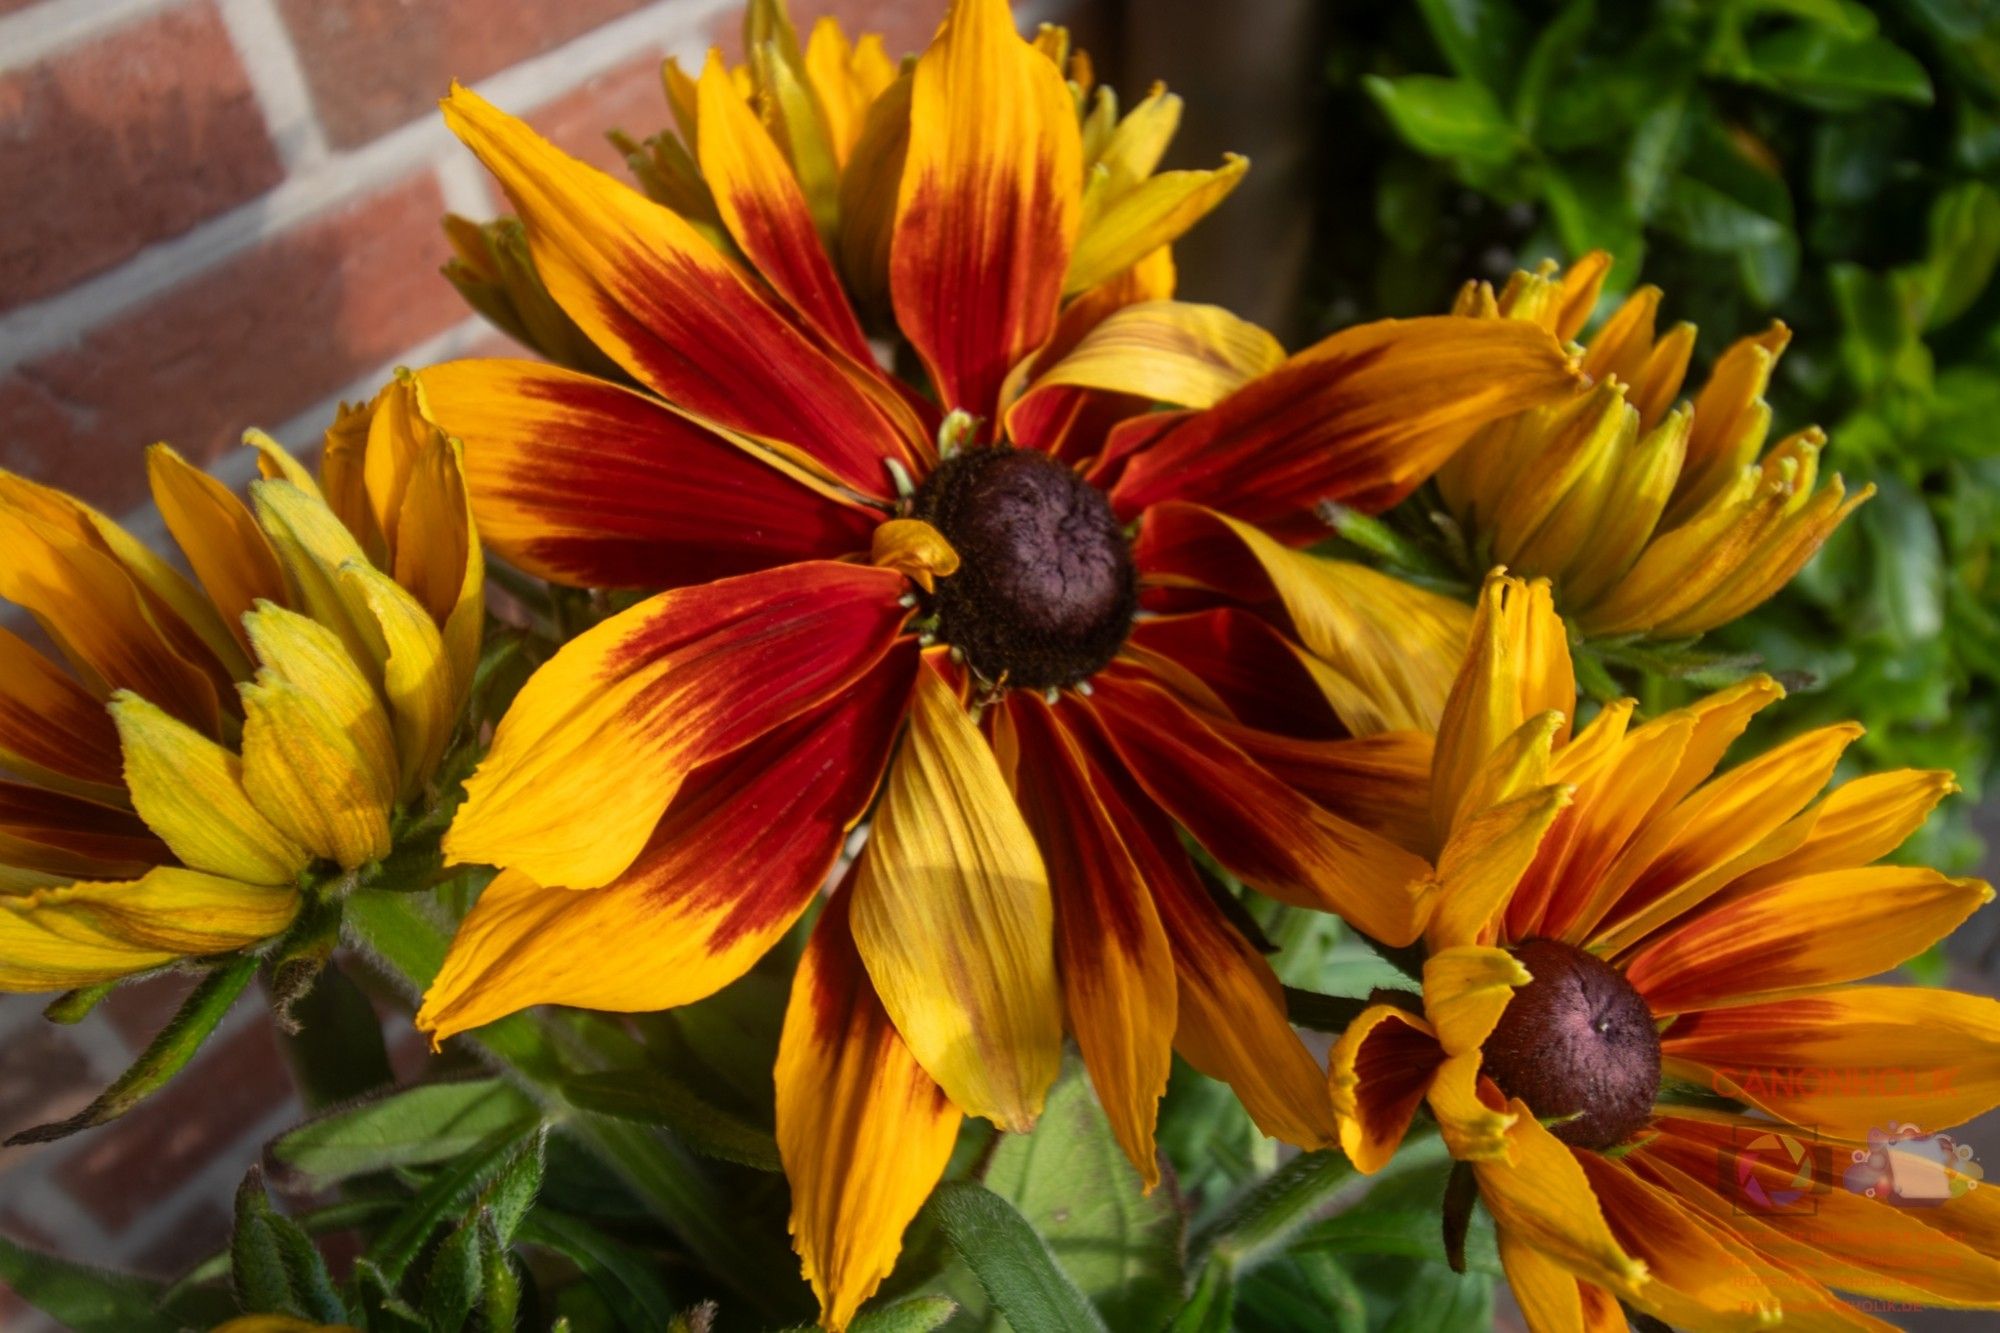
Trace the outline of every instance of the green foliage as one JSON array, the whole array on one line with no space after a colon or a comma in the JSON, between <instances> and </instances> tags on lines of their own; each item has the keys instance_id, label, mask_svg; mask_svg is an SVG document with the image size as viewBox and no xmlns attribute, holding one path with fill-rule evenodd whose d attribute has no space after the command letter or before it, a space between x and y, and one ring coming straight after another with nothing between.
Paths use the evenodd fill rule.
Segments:
<instances>
[{"instance_id":1,"label":"green foliage","mask_svg":"<svg viewBox=\"0 0 2000 1333\"><path fill-rule=\"evenodd\" d=\"M1880 491L1785 593L1701 646L1726 666L1753 654L1793 683L1794 700L1761 724L1788 731L1852 716L1870 728L1856 756L1865 767L1951 766L1974 798L1991 777L2000 718L2000 415L2000 66L2000 8L1941 0L1720 0L1715 4L1427 0L1411 8L1340 3L1330 11L1333 148L1319 286L1325 323L1440 311L1466 276L1503 279L1512 268L1604 247L1617 255L1610 291L1649 281L1665 289L1663 317L1700 326L1697 371L1734 338L1782 317L1795 334L1772 389L1778 435L1815 423L1831 434L1825 466ZM1712 683L1702 671L1608 654L1591 663L1652 705L1667 706ZM1965 867L1979 851L1963 820L1968 800L1921 835L1910 856ZM1363 528L1343 535L1381 558L1396 559ZM1373 217L1351 206L1374 198Z\"/></svg>"}]
</instances>

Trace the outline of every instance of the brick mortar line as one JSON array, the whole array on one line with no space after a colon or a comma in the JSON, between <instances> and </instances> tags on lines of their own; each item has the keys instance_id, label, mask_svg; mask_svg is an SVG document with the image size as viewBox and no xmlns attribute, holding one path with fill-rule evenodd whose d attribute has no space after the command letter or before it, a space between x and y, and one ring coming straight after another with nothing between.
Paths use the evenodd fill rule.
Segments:
<instances>
[{"instance_id":1,"label":"brick mortar line","mask_svg":"<svg viewBox=\"0 0 2000 1333\"><path fill-rule=\"evenodd\" d=\"M109 32L133 20L181 4L184 0L45 0L0 19L0 73L33 65L66 49Z\"/></svg>"},{"instance_id":2,"label":"brick mortar line","mask_svg":"<svg viewBox=\"0 0 2000 1333\"><path fill-rule=\"evenodd\" d=\"M299 52L273 0L216 0L219 14L251 86L271 140L288 175L326 159L330 151L307 86Z\"/></svg>"},{"instance_id":3,"label":"brick mortar line","mask_svg":"<svg viewBox=\"0 0 2000 1333\"><path fill-rule=\"evenodd\" d=\"M335 206L356 199L460 149L436 116L425 116L352 151L332 153L263 196L209 220L186 233L153 244L128 261L48 299L0 314L0 373L75 342L93 328L185 282L258 243ZM473 85L484 96L516 112L529 113L648 49L690 57L701 54L713 17L737 7L738 0L657 0L565 44L523 61Z\"/></svg>"}]
</instances>

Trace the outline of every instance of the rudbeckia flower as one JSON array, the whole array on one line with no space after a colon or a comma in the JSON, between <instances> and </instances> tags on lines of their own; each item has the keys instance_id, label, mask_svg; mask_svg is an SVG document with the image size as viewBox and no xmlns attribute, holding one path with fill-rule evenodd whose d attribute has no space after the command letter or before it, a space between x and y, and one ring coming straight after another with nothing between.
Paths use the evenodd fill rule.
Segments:
<instances>
[{"instance_id":1,"label":"rudbeckia flower","mask_svg":"<svg viewBox=\"0 0 2000 1333\"><path fill-rule=\"evenodd\" d=\"M1304 1146L1332 1141L1323 1075L1286 1023L1274 975L1212 902L1175 828L1275 899L1344 913L1384 939L1411 939L1425 865L1372 828L1335 816L1278 773L1292 764L1337 789L1336 762L1405 765L1410 748L1393 738L1360 758L1260 731L1280 718L1329 737L1434 722L1466 629L1446 600L1290 548L1318 533L1316 502L1391 503L1483 422L1572 391L1574 371L1549 333L1523 321L1436 319L1358 327L1288 359L1267 334L1217 309L1170 301L1158 247L1069 302L1062 297L1084 213L1081 132L1071 92L1047 53L1017 36L1002 0L961 0L912 73L890 268L896 316L931 392L917 394L878 369L780 146L714 60L698 85L700 161L747 270L678 215L570 159L469 92L454 91L445 115L508 190L553 298L643 390L536 363L470 360L420 373L437 420L465 442L473 504L485 540L528 573L579 587L667 589L576 637L531 679L500 725L445 843L449 859L503 868L464 922L417 1021L441 1038L538 1002L637 1012L688 1003L739 977L810 906L856 825L873 811L866 849L815 929L778 1061L778 1136L794 1189L794 1237L830 1322L841 1326L892 1266L902 1230L942 1170L962 1114L1025 1130L1040 1111L1067 1022L1128 1153L1152 1179L1154 1115L1173 1049L1233 1086L1265 1131Z\"/></svg>"},{"instance_id":2,"label":"rudbeckia flower","mask_svg":"<svg viewBox=\"0 0 2000 1333\"><path fill-rule=\"evenodd\" d=\"M1329 1063L1343 1146L1364 1171L1384 1164L1425 1104L1495 1220L1503 1266L1533 1330L1623 1327L1617 1301L1679 1328L1888 1327L1836 1299L1834 1291L1953 1307L2000 1305L2000 1202L1984 1189L1933 1209L1904 1209L1842 1185L1842 1167L1886 1116L1937 1132L2000 1105L2000 1001L1946 991L1855 983L1887 971L1946 935L1993 895L1987 884L1918 867L1879 865L1954 787L1947 773L1900 771L1858 778L1820 795L1857 727L1823 727L1719 772L1718 762L1752 716L1782 692L1757 678L1634 727L1632 701L1607 706L1572 734L1570 661L1546 582L1494 576L1484 588L1470 650L1436 741L1430 837L1444 870L1425 925L1421 996L1388 997L1365 1010L1338 1042ZM1786 1217L1780 1202L1810 1189L1814 1217ZM1820 1165L1779 1145L1818 1138Z\"/></svg>"},{"instance_id":3,"label":"rudbeckia flower","mask_svg":"<svg viewBox=\"0 0 2000 1333\"><path fill-rule=\"evenodd\" d=\"M388 853L396 814L422 797L454 728L476 661L482 613L482 566L455 451L417 412L414 384L400 383L335 426L318 482L272 440L252 432L264 478L251 484L251 507L164 444L147 454L154 501L194 575L192 580L82 501L10 474L0 474L0 594L30 613L68 667L0 630L0 766L18 779L0 782L0 990L47 991L104 982L178 960L237 951L283 931L299 912L317 875L358 868Z\"/></svg>"},{"instance_id":4,"label":"rudbeckia flower","mask_svg":"<svg viewBox=\"0 0 2000 1333\"><path fill-rule=\"evenodd\" d=\"M1691 403L1677 404L1695 341L1695 328L1685 322L1657 335L1661 290L1645 286L1626 299L1589 341L1582 360L1592 392L1493 425L1437 473L1438 492L1480 568L1495 564L1551 581L1558 608L1579 629L1593 638L1637 634L1664 639L1693 636L1740 617L1778 592L1874 487L1847 496L1840 476L1818 485L1819 457L1827 439L1816 426L1794 433L1764 452L1772 415L1762 396L1790 334L1782 323L1728 347ZM1535 274L1518 273L1497 298L1487 284L1469 284L1456 306L1461 315L1529 320L1569 341L1594 310L1610 256L1595 251L1558 279L1552 265Z\"/></svg>"}]
</instances>

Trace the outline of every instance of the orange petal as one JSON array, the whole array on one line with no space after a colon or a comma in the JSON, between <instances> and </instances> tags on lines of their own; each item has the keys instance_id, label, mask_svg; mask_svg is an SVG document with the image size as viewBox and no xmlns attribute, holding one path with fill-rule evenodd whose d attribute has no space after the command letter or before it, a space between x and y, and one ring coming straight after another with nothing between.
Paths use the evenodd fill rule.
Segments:
<instances>
[{"instance_id":1,"label":"orange petal","mask_svg":"<svg viewBox=\"0 0 2000 1333\"><path fill-rule=\"evenodd\" d=\"M908 701L916 662L914 644L893 651L850 689L744 748L692 773L635 863L609 884L587 892L541 887L517 871L507 871L485 890L460 927L416 1021L439 1040L532 1005L550 1003L621 1012L661 1011L702 998L741 976L806 909L872 797Z\"/></svg>"},{"instance_id":2,"label":"orange petal","mask_svg":"<svg viewBox=\"0 0 2000 1333\"><path fill-rule=\"evenodd\" d=\"M1040 346L1053 330L1065 273L1080 224L1082 165L1080 132L1073 100L1057 67L1016 33L1006 0L955 0L942 29L916 65L909 116L909 141L898 192L890 278L899 325L921 356L945 406L993 420L1002 382L1015 363Z\"/></svg>"},{"instance_id":3,"label":"orange petal","mask_svg":"<svg viewBox=\"0 0 2000 1333\"><path fill-rule=\"evenodd\" d=\"M1425 1021L1392 1004L1370 1005L1348 1027L1329 1052L1328 1088L1340 1123L1340 1145L1357 1169L1368 1174L1387 1164L1402 1141L1445 1055Z\"/></svg>"},{"instance_id":4,"label":"orange petal","mask_svg":"<svg viewBox=\"0 0 2000 1333\"><path fill-rule=\"evenodd\" d=\"M526 361L478 360L445 363L417 373L432 412L448 433L465 441L466 478L481 538L514 565L556 583L603 588L656 588L697 583L816 558L832 558L865 549L880 514L840 497L800 464L709 428L655 399L566 369Z\"/></svg>"},{"instance_id":5,"label":"orange petal","mask_svg":"<svg viewBox=\"0 0 2000 1333\"><path fill-rule=\"evenodd\" d=\"M831 899L816 925L793 982L776 1064L776 1135L792 1194L790 1229L805 1275L820 1302L822 1324L841 1331L893 1268L906 1228L945 1169L962 1119L961 1112L924 1070L892 1023L862 964L850 931L848 890Z\"/></svg>"},{"instance_id":6,"label":"orange petal","mask_svg":"<svg viewBox=\"0 0 2000 1333\"><path fill-rule=\"evenodd\" d=\"M103 705L52 662L10 632L0 628L0 766L80 796L106 802L123 801L122 762L115 728Z\"/></svg>"},{"instance_id":7,"label":"orange petal","mask_svg":"<svg viewBox=\"0 0 2000 1333\"><path fill-rule=\"evenodd\" d=\"M1092 785L1085 755L1060 722L1060 714L1030 694L1015 691L1006 710L1020 747L1015 792L1047 864L1056 911L1056 939L1067 1016L1095 1089L1119 1141L1151 1190L1160 1179L1154 1134L1158 1103L1168 1080L1176 1022L1174 960L1141 869Z\"/></svg>"},{"instance_id":8,"label":"orange petal","mask_svg":"<svg viewBox=\"0 0 2000 1333\"><path fill-rule=\"evenodd\" d=\"M1550 333L1524 321L1438 318L1370 323L1337 333L1182 423L1130 462L1111 493L1118 511L1129 518L1164 500L1187 499L1274 529L1280 537L1308 537L1321 527L1312 508L1330 499L1371 513L1386 508L1421 483L1483 424L1564 397L1575 388L1577 374Z\"/></svg>"},{"instance_id":9,"label":"orange petal","mask_svg":"<svg viewBox=\"0 0 2000 1333\"><path fill-rule=\"evenodd\" d=\"M1574 1157L1582 1166L1613 1233L1626 1250L1647 1265L1650 1277L1634 1299L1638 1307L1675 1326L1722 1330L1763 1328L1777 1321L1778 1301L1754 1269L1734 1252L1738 1248L1715 1234L1693 1209L1637 1176L1629 1167L1593 1152L1578 1152Z\"/></svg>"},{"instance_id":10,"label":"orange petal","mask_svg":"<svg viewBox=\"0 0 2000 1333\"><path fill-rule=\"evenodd\" d=\"M579 888L604 885L633 863L687 774L851 686L884 654L908 613L897 602L907 584L895 571L815 561L663 593L586 630L533 675L501 722L444 842L448 861L516 868L541 885Z\"/></svg>"}]
</instances>

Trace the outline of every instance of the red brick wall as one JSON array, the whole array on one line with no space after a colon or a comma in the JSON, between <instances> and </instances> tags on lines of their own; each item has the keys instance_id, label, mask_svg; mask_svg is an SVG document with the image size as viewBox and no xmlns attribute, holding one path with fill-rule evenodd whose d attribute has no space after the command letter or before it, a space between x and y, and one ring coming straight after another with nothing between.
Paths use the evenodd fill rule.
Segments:
<instances>
[{"instance_id":1,"label":"red brick wall","mask_svg":"<svg viewBox=\"0 0 2000 1333\"><path fill-rule=\"evenodd\" d=\"M436 120L434 101L457 76L607 168L618 166L600 131L616 127L643 137L669 124L657 68L665 52L695 60L713 39L735 46L741 0L0 0L0 466L72 489L150 537L160 529L144 493L142 449L163 438L239 484L250 470L234 443L253 424L309 449L340 398L362 398L398 363L421 364L493 342L436 273L447 252L436 222L446 208L480 217L497 211L498 190ZM119 1124L51 1146L0 1151L0 1230L83 1259L171 1273L223 1241L229 1194L264 1140L296 1113L267 1019L247 1000L202 1059L205 1093L170 1090ZM131 988L74 1029L45 1024L32 997L0 997L0 1134L71 1113L118 1073L171 1011L178 985L168 980ZM800 25L831 11L915 49L934 27L946 0L792 0ZM1022 22L1080 11L1085 0L1023 0ZM44 1328L0 1287L0 1327Z\"/></svg>"}]
</instances>

